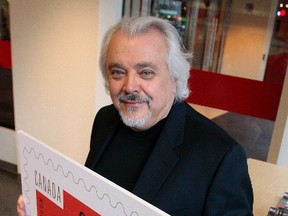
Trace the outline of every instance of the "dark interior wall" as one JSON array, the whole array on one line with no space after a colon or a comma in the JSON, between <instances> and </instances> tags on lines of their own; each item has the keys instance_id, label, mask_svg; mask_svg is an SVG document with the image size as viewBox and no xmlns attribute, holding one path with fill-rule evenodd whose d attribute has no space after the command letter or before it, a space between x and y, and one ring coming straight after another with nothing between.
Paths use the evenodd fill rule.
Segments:
<instances>
[{"instance_id":1,"label":"dark interior wall","mask_svg":"<svg viewBox=\"0 0 288 216\"><path fill-rule=\"evenodd\" d=\"M0 68L0 126L6 127L11 129L15 129L14 122L14 110L13 101L12 74L12 70L3 68Z\"/></svg>"}]
</instances>

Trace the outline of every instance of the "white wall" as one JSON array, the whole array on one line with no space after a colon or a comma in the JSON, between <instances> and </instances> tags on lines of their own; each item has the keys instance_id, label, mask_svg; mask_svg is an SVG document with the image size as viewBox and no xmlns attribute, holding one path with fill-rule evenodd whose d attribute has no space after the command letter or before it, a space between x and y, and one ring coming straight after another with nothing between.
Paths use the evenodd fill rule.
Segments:
<instances>
[{"instance_id":1,"label":"white wall","mask_svg":"<svg viewBox=\"0 0 288 216\"><path fill-rule=\"evenodd\" d=\"M104 32L121 18L122 1L107 0L71 1L48 0L39 1L35 0L12 0L10 5L12 40L13 80L15 119L16 130L23 130L79 162L83 163L88 152L91 128L96 111L101 107L111 102L103 87L102 77L98 69L98 51ZM13 164L17 164L16 135L15 131L0 127L0 159Z\"/></svg>"},{"instance_id":2,"label":"white wall","mask_svg":"<svg viewBox=\"0 0 288 216\"><path fill-rule=\"evenodd\" d=\"M288 167L288 157L287 159L288 151L288 117L286 113L286 121L283 130L282 140L279 152L279 155L277 159L277 164L280 165Z\"/></svg>"},{"instance_id":3,"label":"white wall","mask_svg":"<svg viewBox=\"0 0 288 216\"><path fill-rule=\"evenodd\" d=\"M11 20L12 42L13 76L15 115L16 130L23 130L43 141L77 161L83 163L88 152L91 127L95 113L96 95L96 83L98 36L98 1L81 1L73 0L68 2L55 0L44 1L32 0L26 1L14 0L10 2Z\"/></svg>"},{"instance_id":4,"label":"white wall","mask_svg":"<svg viewBox=\"0 0 288 216\"><path fill-rule=\"evenodd\" d=\"M0 126L0 160L13 164L17 164L16 146L16 142L15 131L7 128L3 127Z\"/></svg>"},{"instance_id":5,"label":"white wall","mask_svg":"<svg viewBox=\"0 0 288 216\"><path fill-rule=\"evenodd\" d=\"M95 85L97 65L98 17L98 1L93 0L81 1L76 0L66 1L53 0L45 1L32 0L26 1L14 0L10 2L12 42L13 82L16 130L23 130L43 141L72 158L83 163L89 147L89 139L91 127L95 111Z\"/></svg>"},{"instance_id":6,"label":"white wall","mask_svg":"<svg viewBox=\"0 0 288 216\"><path fill-rule=\"evenodd\" d=\"M267 161L288 167L288 156L287 158L288 152L288 67L287 67L285 79L281 97L280 102L273 133L268 156Z\"/></svg>"}]
</instances>

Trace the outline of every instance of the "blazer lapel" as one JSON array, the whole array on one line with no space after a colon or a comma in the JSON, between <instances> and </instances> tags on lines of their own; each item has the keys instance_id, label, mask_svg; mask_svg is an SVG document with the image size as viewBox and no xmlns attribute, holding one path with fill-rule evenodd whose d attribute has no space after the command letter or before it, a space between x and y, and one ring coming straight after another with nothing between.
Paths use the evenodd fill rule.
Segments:
<instances>
[{"instance_id":1,"label":"blazer lapel","mask_svg":"<svg viewBox=\"0 0 288 216\"><path fill-rule=\"evenodd\" d=\"M108 124L104 127L102 129L99 135L95 136L92 141L93 143L97 143L98 144L93 146L95 147L92 149L90 149L85 165L86 166L91 169L93 170L96 165L104 152L107 146L110 142L114 135L119 125L120 121L119 119L119 121L115 121Z\"/></svg>"},{"instance_id":2,"label":"blazer lapel","mask_svg":"<svg viewBox=\"0 0 288 216\"><path fill-rule=\"evenodd\" d=\"M133 193L149 202L153 199L157 192L177 163L179 159L173 151L173 149L183 143L183 139L185 119L185 107L183 103L173 105L165 124L163 128L160 136L147 162L132 191Z\"/></svg>"}]
</instances>

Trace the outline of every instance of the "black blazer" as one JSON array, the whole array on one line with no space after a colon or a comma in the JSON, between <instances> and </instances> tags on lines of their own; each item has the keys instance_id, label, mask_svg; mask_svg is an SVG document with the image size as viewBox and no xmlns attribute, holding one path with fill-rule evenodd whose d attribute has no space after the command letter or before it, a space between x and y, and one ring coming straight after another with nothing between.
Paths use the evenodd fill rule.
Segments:
<instances>
[{"instance_id":1,"label":"black blazer","mask_svg":"<svg viewBox=\"0 0 288 216\"><path fill-rule=\"evenodd\" d=\"M219 127L211 121L194 110L191 106L184 102L173 105L159 138L134 188L131 192L168 213L174 216L221 215L219 216L233 215L237 216L252 215L253 193L247 166L246 156L243 148ZM85 165L89 168L93 170L100 158L105 148L113 136L121 121L118 111L111 105L101 109L96 116L92 130L90 151Z\"/></svg>"}]
</instances>

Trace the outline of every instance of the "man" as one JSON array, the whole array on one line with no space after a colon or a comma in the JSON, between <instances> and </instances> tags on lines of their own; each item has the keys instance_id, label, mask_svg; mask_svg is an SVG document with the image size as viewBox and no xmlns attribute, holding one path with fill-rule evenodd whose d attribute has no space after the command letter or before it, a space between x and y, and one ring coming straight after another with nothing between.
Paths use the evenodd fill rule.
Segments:
<instances>
[{"instance_id":1,"label":"man","mask_svg":"<svg viewBox=\"0 0 288 216\"><path fill-rule=\"evenodd\" d=\"M103 41L100 60L100 67L105 80L105 85L114 104L101 109L96 116L92 130L90 150L85 165L91 169L107 178L173 216L196 215L252 215L253 193L247 167L246 157L243 148L221 129L209 120L198 113L189 105L183 101L189 96L189 90L187 82L189 77L189 54L184 53L180 38L175 28L168 21L153 17L126 18L108 31Z\"/></svg>"}]
</instances>

